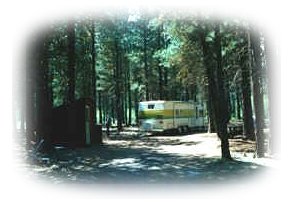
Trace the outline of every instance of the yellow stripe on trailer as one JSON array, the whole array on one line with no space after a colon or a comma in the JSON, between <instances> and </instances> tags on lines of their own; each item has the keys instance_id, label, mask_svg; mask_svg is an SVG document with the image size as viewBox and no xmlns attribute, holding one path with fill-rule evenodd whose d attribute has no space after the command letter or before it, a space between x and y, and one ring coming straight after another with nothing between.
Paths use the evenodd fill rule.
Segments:
<instances>
[{"instance_id":1,"label":"yellow stripe on trailer","mask_svg":"<svg viewBox=\"0 0 298 202\"><path fill-rule=\"evenodd\" d=\"M172 118L174 117L174 113L176 113L175 116L177 118L187 118L194 117L195 115L195 111L192 109L179 109L179 112L176 112L172 109L166 109L162 110L147 110L139 111L139 118L141 119L154 118L163 119Z\"/></svg>"}]
</instances>

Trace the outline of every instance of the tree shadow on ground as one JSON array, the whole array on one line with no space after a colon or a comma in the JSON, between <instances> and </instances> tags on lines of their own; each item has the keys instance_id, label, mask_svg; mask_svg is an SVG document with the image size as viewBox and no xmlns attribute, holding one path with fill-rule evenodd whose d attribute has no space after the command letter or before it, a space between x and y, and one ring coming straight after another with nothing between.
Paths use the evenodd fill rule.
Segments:
<instances>
[{"instance_id":1,"label":"tree shadow on ground","mask_svg":"<svg viewBox=\"0 0 298 202\"><path fill-rule=\"evenodd\" d=\"M66 148L59 150L49 156L50 161L44 164L38 165L37 174L43 179L53 181L59 183L204 183L237 182L242 179L250 179L263 171L266 167L250 162L234 161L224 161L217 157L207 157L203 154L199 155L190 155L182 156L172 153L162 153L156 148L160 145L201 144L200 142L185 141L180 142L176 139L161 141L154 139L147 138L133 141L122 141L115 143L98 146L94 146L74 149Z\"/></svg>"}]
</instances>

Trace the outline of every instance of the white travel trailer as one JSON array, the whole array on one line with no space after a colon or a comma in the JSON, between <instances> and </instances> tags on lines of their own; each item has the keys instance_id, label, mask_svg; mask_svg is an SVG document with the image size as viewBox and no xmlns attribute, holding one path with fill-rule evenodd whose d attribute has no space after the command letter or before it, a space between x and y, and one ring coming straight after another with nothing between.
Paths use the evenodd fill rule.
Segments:
<instances>
[{"instance_id":1,"label":"white travel trailer","mask_svg":"<svg viewBox=\"0 0 298 202\"><path fill-rule=\"evenodd\" d=\"M198 104L193 102L175 101L168 101L159 100L155 101L145 101L139 103L139 119L140 129L144 131L158 132L174 130L178 132L186 132L193 128L198 127L204 127L205 125L204 108L202 104Z\"/></svg>"}]
</instances>

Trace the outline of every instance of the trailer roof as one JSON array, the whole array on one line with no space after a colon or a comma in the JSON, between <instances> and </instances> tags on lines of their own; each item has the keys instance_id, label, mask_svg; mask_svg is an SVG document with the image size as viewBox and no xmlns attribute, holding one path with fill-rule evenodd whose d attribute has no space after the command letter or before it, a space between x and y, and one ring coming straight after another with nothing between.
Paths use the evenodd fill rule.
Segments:
<instances>
[{"instance_id":1,"label":"trailer roof","mask_svg":"<svg viewBox=\"0 0 298 202\"><path fill-rule=\"evenodd\" d=\"M175 101L167 100L169 101L165 100L152 100L150 101L142 101L139 103L146 104L161 103L169 102L182 103L193 103L193 101Z\"/></svg>"},{"instance_id":2,"label":"trailer roof","mask_svg":"<svg viewBox=\"0 0 298 202\"><path fill-rule=\"evenodd\" d=\"M156 103L163 103L167 101L161 100L152 100L150 101L142 101L139 103L145 103L143 104L149 103L147 104Z\"/></svg>"}]
</instances>

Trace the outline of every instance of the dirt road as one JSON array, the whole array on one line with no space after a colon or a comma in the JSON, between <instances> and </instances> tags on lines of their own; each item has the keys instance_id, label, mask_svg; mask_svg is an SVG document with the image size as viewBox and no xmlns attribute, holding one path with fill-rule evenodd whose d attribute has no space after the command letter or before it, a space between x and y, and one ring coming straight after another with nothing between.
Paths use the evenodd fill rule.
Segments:
<instances>
[{"instance_id":1,"label":"dirt road","mask_svg":"<svg viewBox=\"0 0 298 202\"><path fill-rule=\"evenodd\" d=\"M253 142L231 142L232 155L237 161L222 161L220 158L220 143L215 134L205 134L207 133L178 136L155 136L155 137L128 135L114 136L105 140L104 145L100 146L93 146L85 148L72 149L68 148L58 149L55 153L50 156L44 156L39 162L31 163L28 161L23 161L18 165L25 169L26 173L37 180L43 180L58 183L161 183L194 183L232 181L238 181L243 179L251 178L264 171L267 166L253 161ZM23 159L29 159L25 155Z\"/></svg>"}]
</instances>

